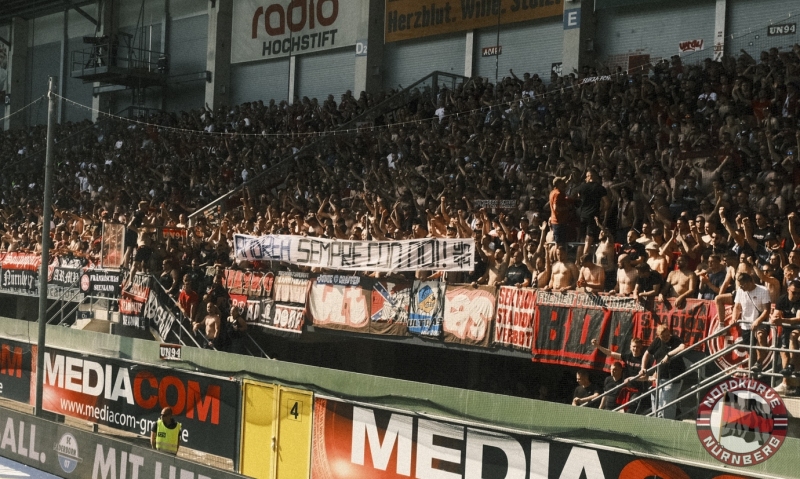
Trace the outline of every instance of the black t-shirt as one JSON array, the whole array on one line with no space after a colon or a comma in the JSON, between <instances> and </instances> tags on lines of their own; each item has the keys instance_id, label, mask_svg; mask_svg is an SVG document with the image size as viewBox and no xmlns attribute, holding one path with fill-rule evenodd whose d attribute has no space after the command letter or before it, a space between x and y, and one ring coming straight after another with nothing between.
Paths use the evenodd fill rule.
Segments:
<instances>
[{"instance_id":1,"label":"black t-shirt","mask_svg":"<svg viewBox=\"0 0 800 479\"><path fill-rule=\"evenodd\" d=\"M513 286L520 283L523 283L526 278L531 278L532 276L527 267L523 264L515 265L513 264L508 267L506 275L506 285Z\"/></svg>"},{"instance_id":2,"label":"black t-shirt","mask_svg":"<svg viewBox=\"0 0 800 479\"><path fill-rule=\"evenodd\" d=\"M581 203L579 210L580 220L584 222L588 221L592 221L594 217L598 215L600 211L601 199L608 195L606 188L599 183L593 182L588 182L581 185L574 191L580 195Z\"/></svg>"},{"instance_id":3,"label":"black t-shirt","mask_svg":"<svg viewBox=\"0 0 800 479\"><path fill-rule=\"evenodd\" d=\"M681 339L674 335L665 344L660 338L656 338L649 347L648 351L653 358L655 362L660 363L668 353L679 347L683 343ZM672 359L665 365L659 364L658 371L660 380L670 379L684 372L686 369L682 358Z\"/></svg>"},{"instance_id":4,"label":"black t-shirt","mask_svg":"<svg viewBox=\"0 0 800 479\"><path fill-rule=\"evenodd\" d=\"M627 243L622 247L621 254L625 254L629 257L632 262L640 258L647 258L645 246L641 243L635 241L632 243Z\"/></svg>"},{"instance_id":5,"label":"black t-shirt","mask_svg":"<svg viewBox=\"0 0 800 479\"><path fill-rule=\"evenodd\" d=\"M637 357L629 350L621 354L621 358L625 365L624 374L624 378L638 377L640 373L642 364L642 356ZM630 385L635 388L641 390L646 390L649 386L649 381L645 380L636 380L630 382Z\"/></svg>"},{"instance_id":6,"label":"black t-shirt","mask_svg":"<svg viewBox=\"0 0 800 479\"><path fill-rule=\"evenodd\" d=\"M784 318L793 318L797 317L797 312L800 311L800 301L795 301L793 302L788 299L788 295L784 294L777 301L775 305L775 310L781 311Z\"/></svg>"},{"instance_id":7,"label":"black t-shirt","mask_svg":"<svg viewBox=\"0 0 800 479\"><path fill-rule=\"evenodd\" d=\"M590 396L596 393L600 393L594 384L590 384L589 386L585 387L578 385L575 389L573 395L573 399L578 398L582 399ZM595 402L588 406L596 408L599 407L599 401Z\"/></svg>"},{"instance_id":8,"label":"black t-shirt","mask_svg":"<svg viewBox=\"0 0 800 479\"><path fill-rule=\"evenodd\" d=\"M637 279L636 285L639 286L639 293L645 293L653 290L656 285L662 285L662 290L658 291L663 293L663 281L661 275L655 271L651 271L647 277L639 276Z\"/></svg>"},{"instance_id":9,"label":"black t-shirt","mask_svg":"<svg viewBox=\"0 0 800 479\"><path fill-rule=\"evenodd\" d=\"M727 270L724 268L717 272L718 273L708 272L709 280L711 284L718 288L722 286L727 275ZM701 283L699 292L701 296L701 299L712 300L716 299L717 293L704 283Z\"/></svg>"},{"instance_id":10,"label":"black t-shirt","mask_svg":"<svg viewBox=\"0 0 800 479\"><path fill-rule=\"evenodd\" d=\"M605 397L605 403L603 409L608 410L614 410L617 406L616 402L620 392L622 391L622 387L613 393ZM603 389L605 393L619 386L624 383L624 377L621 377L619 381L614 380L613 376L608 376L604 382Z\"/></svg>"}]
</instances>

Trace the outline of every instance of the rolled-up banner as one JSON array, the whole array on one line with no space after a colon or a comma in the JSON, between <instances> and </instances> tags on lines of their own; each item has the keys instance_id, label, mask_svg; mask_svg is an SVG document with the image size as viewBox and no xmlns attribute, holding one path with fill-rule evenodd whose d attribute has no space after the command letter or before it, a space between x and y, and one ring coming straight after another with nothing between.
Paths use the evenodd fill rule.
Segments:
<instances>
[{"instance_id":1,"label":"rolled-up banner","mask_svg":"<svg viewBox=\"0 0 800 479\"><path fill-rule=\"evenodd\" d=\"M474 266L474 240L470 238L430 238L395 241L368 241L336 240L288 235L268 235L257 237L245 235L235 235L235 251L237 260L256 261L279 261L302 266L315 267L345 271L379 271L383 272L412 271L423 269L439 271L472 271Z\"/></svg>"}]
</instances>

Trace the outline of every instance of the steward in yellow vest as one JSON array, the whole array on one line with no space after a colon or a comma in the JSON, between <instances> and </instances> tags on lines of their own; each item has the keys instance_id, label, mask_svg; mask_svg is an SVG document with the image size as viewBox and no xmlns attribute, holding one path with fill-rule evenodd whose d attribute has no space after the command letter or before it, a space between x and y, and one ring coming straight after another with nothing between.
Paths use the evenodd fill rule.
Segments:
<instances>
[{"instance_id":1,"label":"steward in yellow vest","mask_svg":"<svg viewBox=\"0 0 800 479\"><path fill-rule=\"evenodd\" d=\"M155 430L151 432L151 436L150 441L153 448L160 451L172 454L177 454L179 447L181 428L181 424L173 420L172 409L166 406L161 412L161 416L156 425Z\"/></svg>"}]
</instances>

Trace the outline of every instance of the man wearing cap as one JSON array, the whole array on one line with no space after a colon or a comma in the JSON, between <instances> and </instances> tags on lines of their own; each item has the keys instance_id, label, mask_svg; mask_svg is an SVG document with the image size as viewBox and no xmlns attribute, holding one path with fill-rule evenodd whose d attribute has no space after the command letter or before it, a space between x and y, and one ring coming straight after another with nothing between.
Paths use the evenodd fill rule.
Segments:
<instances>
[{"instance_id":1,"label":"man wearing cap","mask_svg":"<svg viewBox=\"0 0 800 479\"><path fill-rule=\"evenodd\" d=\"M153 448L160 451L176 455L178 451L179 447L181 428L181 424L175 421L170 407L166 407L162 409L160 417L157 422L155 430L151 432L151 436L150 441Z\"/></svg>"},{"instance_id":2,"label":"man wearing cap","mask_svg":"<svg viewBox=\"0 0 800 479\"><path fill-rule=\"evenodd\" d=\"M654 241L647 244L645 248L648 256L646 262L652 270L658 273L662 278L666 278L668 272L669 262L667 257L661 254L659 246Z\"/></svg>"}]
</instances>

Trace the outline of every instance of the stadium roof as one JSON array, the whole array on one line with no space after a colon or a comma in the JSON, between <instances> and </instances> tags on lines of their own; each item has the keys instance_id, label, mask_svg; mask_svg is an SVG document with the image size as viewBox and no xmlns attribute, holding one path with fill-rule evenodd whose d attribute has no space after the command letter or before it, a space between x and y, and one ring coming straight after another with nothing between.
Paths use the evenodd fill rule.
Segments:
<instances>
[{"instance_id":1,"label":"stadium roof","mask_svg":"<svg viewBox=\"0 0 800 479\"><path fill-rule=\"evenodd\" d=\"M12 17L20 17L28 20L45 15L61 12L68 8L75 8L77 12L85 16L89 16L79 7L94 3L90 0L3 0L0 10L0 25L10 24Z\"/></svg>"}]
</instances>

